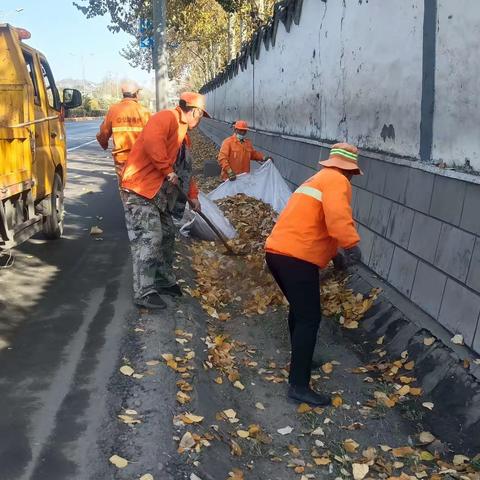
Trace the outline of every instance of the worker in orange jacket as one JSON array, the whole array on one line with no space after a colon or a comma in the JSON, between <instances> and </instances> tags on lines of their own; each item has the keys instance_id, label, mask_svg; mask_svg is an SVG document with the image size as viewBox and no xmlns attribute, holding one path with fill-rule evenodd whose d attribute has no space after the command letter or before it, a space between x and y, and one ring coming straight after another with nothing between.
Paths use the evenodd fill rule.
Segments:
<instances>
[{"instance_id":1,"label":"worker in orange jacket","mask_svg":"<svg viewBox=\"0 0 480 480\"><path fill-rule=\"evenodd\" d=\"M150 118L150 112L139 103L139 98L140 86L135 82L127 81L121 84L121 89L123 97L122 101L111 106L104 120L96 137L98 142L105 151L108 148L109 140L113 135L113 155L116 173L120 179L127 158L135 142Z\"/></svg>"},{"instance_id":2,"label":"worker in orange jacket","mask_svg":"<svg viewBox=\"0 0 480 480\"><path fill-rule=\"evenodd\" d=\"M359 245L360 239L352 217L351 200L352 191L350 181L353 175L362 174L358 164L358 148L345 143L333 145L328 160L319 162L324 168L301 185L291 196L266 242L266 261L271 272L290 305L288 321L291 340L291 358L288 396L297 401L315 405L326 405L330 403L330 396L312 391L310 384L312 361L318 329L321 318L319 268L325 268L333 258L334 265L344 267L361 261Z\"/></svg>"},{"instance_id":3,"label":"worker in orange jacket","mask_svg":"<svg viewBox=\"0 0 480 480\"><path fill-rule=\"evenodd\" d=\"M175 231L171 212L176 204L180 172L174 171L179 152L188 130L198 126L203 116L207 116L204 96L193 92L186 92L181 95L177 108L163 110L152 116L134 146L127 160L122 176L121 185L125 198L124 202L127 228L132 252L134 299L136 306L154 309L162 309L167 307L160 295L181 296L182 292L176 281L173 269ZM195 182L190 182L188 195L195 209L199 210L198 191Z\"/></svg>"},{"instance_id":4,"label":"worker in orange jacket","mask_svg":"<svg viewBox=\"0 0 480 480\"><path fill-rule=\"evenodd\" d=\"M270 157L264 155L260 152L255 150L250 140L246 138L247 132L250 130L246 121L242 120L238 120L233 124L234 134L223 141L218 157L218 161L222 170L221 175L222 179L226 180L227 178L231 181L235 181L238 174L250 172L250 161L253 160L261 162L271 159Z\"/></svg>"}]
</instances>

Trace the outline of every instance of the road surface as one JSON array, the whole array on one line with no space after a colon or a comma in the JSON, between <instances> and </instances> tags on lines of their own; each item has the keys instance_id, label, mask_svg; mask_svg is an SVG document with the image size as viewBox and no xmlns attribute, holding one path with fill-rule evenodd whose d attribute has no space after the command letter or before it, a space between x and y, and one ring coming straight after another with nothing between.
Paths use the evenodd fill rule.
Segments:
<instances>
[{"instance_id":1,"label":"road surface","mask_svg":"<svg viewBox=\"0 0 480 480\"><path fill-rule=\"evenodd\" d=\"M105 395L109 377L117 361L118 347L126 317L132 312L129 251L120 202L110 153L100 149L94 141L99 121L67 124L69 156L65 235L60 241L46 242L40 234L13 251L13 267L0 271L0 472L0 480L57 480L94 478L88 473L95 467L84 460L96 456L88 449L95 449L97 430L105 413ZM105 232L101 239L95 240L88 234L92 225L99 225Z\"/></svg>"}]
</instances>

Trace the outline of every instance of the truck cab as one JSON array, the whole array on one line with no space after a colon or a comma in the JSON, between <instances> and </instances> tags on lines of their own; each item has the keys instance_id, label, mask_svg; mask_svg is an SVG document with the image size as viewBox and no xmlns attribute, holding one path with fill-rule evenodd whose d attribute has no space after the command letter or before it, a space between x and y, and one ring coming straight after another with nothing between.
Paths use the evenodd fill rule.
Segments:
<instances>
[{"instance_id":1,"label":"truck cab","mask_svg":"<svg viewBox=\"0 0 480 480\"><path fill-rule=\"evenodd\" d=\"M52 71L46 58L42 53L22 41L31 37L27 31L15 28L7 24L0 24L0 249L12 248L42 230L47 238L54 239L62 236L64 211L63 202L66 179L66 143L64 121L65 109L81 106L81 94L77 90L65 89L61 98Z\"/></svg>"}]
</instances>

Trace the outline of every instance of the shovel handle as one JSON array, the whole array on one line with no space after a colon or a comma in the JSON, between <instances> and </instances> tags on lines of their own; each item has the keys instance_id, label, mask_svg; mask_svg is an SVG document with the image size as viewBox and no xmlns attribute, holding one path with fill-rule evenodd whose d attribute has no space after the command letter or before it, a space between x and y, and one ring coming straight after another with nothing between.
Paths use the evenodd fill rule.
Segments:
<instances>
[{"instance_id":1,"label":"shovel handle","mask_svg":"<svg viewBox=\"0 0 480 480\"><path fill-rule=\"evenodd\" d=\"M220 240L231 255L235 255L235 253L228 243L224 236L204 213L200 211L196 212L207 224L212 230L215 234ZM193 203L184 192L180 189L178 185L174 185L184 201L185 199L192 209L194 207Z\"/></svg>"}]
</instances>

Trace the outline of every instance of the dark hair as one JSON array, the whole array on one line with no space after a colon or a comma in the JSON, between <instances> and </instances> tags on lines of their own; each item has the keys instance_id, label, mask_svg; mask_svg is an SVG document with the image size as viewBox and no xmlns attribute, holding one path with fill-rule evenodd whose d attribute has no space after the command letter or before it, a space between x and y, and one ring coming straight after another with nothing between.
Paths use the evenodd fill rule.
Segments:
<instances>
[{"instance_id":1,"label":"dark hair","mask_svg":"<svg viewBox=\"0 0 480 480\"><path fill-rule=\"evenodd\" d=\"M187 106L187 104L185 100L181 99L179 101L179 106L184 113L187 113L193 110L195 108L193 107Z\"/></svg>"},{"instance_id":2,"label":"dark hair","mask_svg":"<svg viewBox=\"0 0 480 480\"><path fill-rule=\"evenodd\" d=\"M123 98L137 98L137 93L125 92L123 92Z\"/></svg>"}]
</instances>

